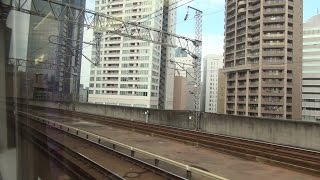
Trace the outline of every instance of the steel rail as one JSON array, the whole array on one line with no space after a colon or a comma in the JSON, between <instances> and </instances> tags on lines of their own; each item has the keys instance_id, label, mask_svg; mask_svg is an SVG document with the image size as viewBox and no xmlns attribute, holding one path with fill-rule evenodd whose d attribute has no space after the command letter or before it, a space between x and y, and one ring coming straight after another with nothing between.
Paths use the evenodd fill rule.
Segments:
<instances>
[{"instance_id":1,"label":"steel rail","mask_svg":"<svg viewBox=\"0 0 320 180\"><path fill-rule=\"evenodd\" d=\"M224 151L225 152L243 156L244 154L248 155L252 155L265 160L271 160L277 164L317 174L320 174L320 152L311 150L288 146L258 141L213 134L205 133L197 131L178 128L174 127L155 124L148 124L143 122L126 120L98 115L77 112L73 112L64 110L64 111L84 117L88 117L87 121L94 120L104 124L115 125L124 128L132 129L133 128L142 132L152 133L168 137L176 137L175 139L188 141L190 142L197 143L202 146ZM233 151L227 149L235 149Z\"/></svg>"},{"instance_id":2,"label":"steel rail","mask_svg":"<svg viewBox=\"0 0 320 180\"><path fill-rule=\"evenodd\" d=\"M48 125L69 133L76 132L72 135L77 135L79 138L81 133L85 135L86 137L85 139L97 144L101 146L103 146L101 143L102 141L110 143L114 147L113 150L117 146L127 149L131 151L131 157L133 154L133 158L135 153L139 153L144 155L150 158L154 159L155 165L156 167L159 162L164 162L175 166L184 169L186 173L186 177L187 179L191 179L192 178L192 174L197 174L203 177L209 178L210 179L223 180L227 180L227 179L208 172L186 165L158 155L127 145L107 138L101 136L93 133L60 123L44 118L26 113L21 111L17 112L21 115L26 116L30 118L30 117L40 122L45 123ZM89 137L94 137L98 140L94 141L89 140Z\"/></svg>"},{"instance_id":3,"label":"steel rail","mask_svg":"<svg viewBox=\"0 0 320 180\"><path fill-rule=\"evenodd\" d=\"M64 152L67 152L70 156L74 157L82 162L84 162L88 167L92 167L96 171L104 176L108 179L115 180L123 180L125 179L115 173L104 167L80 153L75 151L59 142L47 136L46 136L34 128L29 125L20 121L19 122L19 126L23 128L25 132L26 132L32 137L30 138L33 143L37 144L40 148L44 146L47 146L48 148L41 149L43 150L47 149L47 152L56 159L58 159L58 162L64 165L69 168L72 172L74 174L78 177L77 178L86 180L87 179L94 179L96 178L85 171L87 170L82 169L74 162L68 160L47 145L48 142L59 148L64 150ZM45 137L46 142L42 142L41 140L34 137L35 135Z\"/></svg>"}]
</instances>

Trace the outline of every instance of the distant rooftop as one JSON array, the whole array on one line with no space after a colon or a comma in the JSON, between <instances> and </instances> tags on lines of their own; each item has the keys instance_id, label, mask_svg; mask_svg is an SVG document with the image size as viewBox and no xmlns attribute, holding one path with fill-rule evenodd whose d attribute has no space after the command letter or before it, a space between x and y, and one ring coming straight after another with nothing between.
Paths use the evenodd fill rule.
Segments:
<instances>
[{"instance_id":1,"label":"distant rooftop","mask_svg":"<svg viewBox=\"0 0 320 180\"><path fill-rule=\"evenodd\" d=\"M304 24L305 27L309 27L320 26L320 14L316 14L318 15L313 16L309 19L308 19L306 23L304 23Z\"/></svg>"}]
</instances>

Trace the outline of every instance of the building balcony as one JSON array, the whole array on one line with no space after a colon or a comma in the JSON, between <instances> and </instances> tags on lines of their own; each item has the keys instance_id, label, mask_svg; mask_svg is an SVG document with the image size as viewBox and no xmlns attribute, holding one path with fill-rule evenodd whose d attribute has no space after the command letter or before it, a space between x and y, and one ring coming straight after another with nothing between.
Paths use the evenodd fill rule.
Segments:
<instances>
[{"instance_id":1,"label":"building balcony","mask_svg":"<svg viewBox=\"0 0 320 180\"><path fill-rule=\"evenodd\" d=\"M234 111L235 110L234 107L227 107L226 110L229 111Z\"/></svg>"},{"instance_id":2,"label":"building balcony","mask_svg":"<svg viewBox=\"0 0 320 180\"><path fill-rule=\"evenodd\" d=\"M285 30L285 26L276 26L266 25L262 28L265 28L262 30L267 31L284 31Z\"/></svg>"},{"instance_id":3,"label":"building balcony","mask_svg":"<svg viewBox=\"0 0 320 180\"><path fill-rule=\"evenodd\" d=\"M234 50L228 50L230 51L226 51L226 55L229 55L234 53Z\"/></svg>"},{"instance_id":4,"label":"building balcony","mask_svg":"<svg viewBox=\"0 0 320 180\"><path fill-rule=\"evenodd\" d=\"M259 83L249 83L249 87L258 87L259 85Z\"/></svg>"},{"instance_id":5,"label":"building balcony","mask_svg":"<svg viewBox=\"0 0 320 180\"><path fill-rule=\"evenodd\" d=\"M104 79L106 80L101 80L109 83L117 83L118 81L118 79Z\"/></svg>"},{"instance_id":6,"label":"building balcony","mask_svg":"<svg viewBox=\"0 0 320 180\"><path fill-rule=\"evenodd\" d=\"M247 87L247 84L245 83L241 84L238 84L238 88L243 88Z\"/></svg>"},{"instance_id":7,"label":"building balcony","mask_svg":"<svg viewBox=\"0 0 320 180\"><path fill-rule=\"evenodd\" d=\"M235 30L235 28L227 28L227 32L226 30L227 33L234 32Z\"/></svg>"},{"instance_id":8,"label":"building balcony","mask_svg":"<svg viewBox=\"0 0 320 180\"><path fill-rule=\"evenodd\" d=\"M235 92L227 92L227 96L235 96Z\"/></svg>"},{"instance_id":9,"label":"building balcony","mask_svg":"<svg viewBox=\"0 0 320 180\"><path fill-rule=\"evenodd\" d=\"M227 77L227 80L230 81L235 81L235 76L231 76L233 77Z\"/></svg>"},{"instance_id":10,"label":"building balcony","mask_svg":"<svg viewBox=\"0 0 320 180\"><path fill-rule=\"evenodd\" d=\"M252 50L251 51L260 49L260 44L256 44L258 45L253 45L247 46L248 50Z\"/></svg>"},{"instance_id":11,"label":"building balcony","mask_svg":"<svg viewBox=\"0 0 320 180\"><path fill-rule=\"evenodd\" d=\"M264 6L268 7L277 6L285 5L287 3L283 0L267 0L266 2L265 0Z\"/></svg>"},{"instance_id":12,"label":"building balcony","mask_svg":"<svg viewBox=\"0 0 320 180\"><path fill-rule=\"evenodd\" d=\"M237 54L238 53L242 51L244 52L245 51L245 47L237 47L236 50Z\"/></svg>"},{"instance_id":13,"label":"building balcony","mask_svg":"<svg viewBox=\"0 0 320 180\"><path fill-rule=\"evenodd\" d=\"M284 112L283 108L275 109L262 108L264 107L261 108L261 113L268 114L284 114Z\"/></svg>"},{"instance_id":14,"label":"building balcony","mask_svg":"<svg viewBox=\"0 0 320 180\"><path fill-rule=\"evenodd\" d=\"M255 19L259 19L260 17L260 12L255 12L257 13L249 13L248 18L248 19L252 20Z\"/></svg>"},{"instance_id":15,"label":"building balcony","mask_svg":"<svg viewBox=\"0 0 320 180\"><path fill-rule=\"evenodd\" d=\"M238 76L238 80L246 80L247 76L245 75L241 75L243 76Z\"/></svg>"},{"instance_id":16,"label":"building balcony","mask_svg":"<svg viewBox=\"0 0 320 180\"><path fill-rule=\"evenodd\" d=\"M226 43L225 47L228 48L229 48L235 45L235 43L233 42L231 43Z\"/></svg>"},{"instance_id":17,"label":"building balcony","mask_svg":"<svg viewBox=\"0 0 320 180\"><path fill-rule=\"evenodd\" d=\"M246 0L240 0L238 3L238 7L241 7L246 6Z\"/></svg>"},{"instance_id":18,"label":"building balcony","mask_svg":"<svg viewBox=\"0 0 320 180\"><path fill-rule=\"evenodd\" d=\"M264 18L263 21L265 23L273 23L277 22L277 23L281 22L285 22L285 18Z\"/></svg>"},{"instance_id":19,"label":"building balcony","mask_svg":"<svg viewBox=\"0 0 320 180\"><path fill-rule=\"evenodd\" d=\"M249 75L249 79L258 79L259 78L259 74L257 73L253 74L251 74Z\"/></svg>"},{"instance_id":20,"label":"building balcony","mask_svg":"<svg viewBox=\"0 0 320 180\"><path fill-rule=\"evenodd\" d=\"M259 93L259 91L257 90L253 91L249 91L249 95L258 95Z\"/></svg>"},{"instance_id":21,"label":"building balcony","mask_svg":"<svg viewBox=\"0 0 320 180\"><path fill-rule=\"evenodd\" d=\"M237 94L240 95L246 95L246 91L238 91Z\"/></svg>"},{"instance_id":22,"label":"building balcony","mask_svg":"<svg viewBox=\"0 0 320 180\"><path fill-rule=\"evenodd\" d=\"M239 98L237 101L237 103L244 104L246 103L246 99L244 98Z\"/></svg>"},{"instance_id":23,"label":"building balcony","mask_svg":"<svg viewBox=\"0 0 320 180\"><path fill-rule=\"evenodd\" d=\"M248 0L248 3L252 4L259 3L260 3L260 0Z\"/></svg>"},{"instance_id":24,"label":"building balcony","mask_svg":"<svg viewBox=\"0 0 320 180\"><path fill-rule=\"evenodd\" d=\"M259 4L257 4L253 6L249 6L248 9L249 12L256 12L260 11L261 5Z\"/></svg>"},{"instance_id":25,"label":"building balcony","mask_svg":"<svg viewBox=\"0 0 320 180\"><path fill-rule=\"evenodd\" d=\"M261 104L268 105L283 105L284 101L282 100L276 100L262 99Z\"/></svg>"},{"instance_id":26,"label":"building balcony","mask_svg":"<svg viewBox=\"0 0 320 180\"><path fill-rule=\"evenodd\" d=\"M273 74L263 73L262 76L262 78L266 78L273 79L271 78L279 79L283 79L284 78L284 74L279 74L275 75Z\"/></svg>"},{"instance_id":27,"label":"building balcony","mask_svg":"<svg viewBox=\"0 0 320 180\"><path fill-rule=\"evenodd\" d=\"M239 112L246 112L246 108L244 107L238 107L237 110Z\"/></svg>"},{"instance_id":28,"label":"building balcony","mask_svg":"<svg viewBox=\"0 0 320 180\"><path fill-rule=\"evenodd\" d=\"M232 7L228 8L227 13L229 13L235 10L237 8L234 6L230 6Z\"/></svg>"},{"instance_id":29,"label":"building balcony","mask_svg":"<svg viewBox=\"0 0 320 180\"><path fill-rule=\"evenodd\" d=\"M235 17L235 13L233 10L232 12L228 12L227 15L226 19L228 20L236 18ZM234 7L234 9L235 9L235 8Z\"/></svg>"},{"instance_id":30,"label":"building balcony","mask_svg":"<svg viewBox=\"0 0 320 180\"><path fill-rule=\"evenodd\" d=\"M285 14L286 12L284 8L280 9L268 10L265 10L263 13L267 15L268 14Z\"/></svg>"},{"instance_id":31,"label":"building balcony","mask_svg":"<svg viewBox=\"0 0 320 180\"><path fill-rule=\"evenodd\" d=\"M254 113L258 113L258 108L250 108L249 106L248 112Z\"/></svg>"},{"instance_id":32,"label":"building balcony","mask_svg":"<svg viewBox=\"0 0 320 180\"><path fill-rule=\"evenodd\" d=\"M235 89L235 84L231 84L233 85L227 85L227 89Z\"/></svg>"},{"instance_id":33,"label":"building balcony","mask_svg":"<svg viewBox=\"0 0 320 180\"><path fill-rule=\"evenodd\" d=\"M238 33L237 31L236 37L239 38L241 36L245 36L246 32L245 30L242 30Z\"/></svg>"},{"instance_id":34,"label":"building balcony","mask_svg":"<svg viewBox=\"0 0 320 180\"><path fill-rule=\"evenodd\" d=\"M275 43L263 43L263 47L264 47L268 48L266 47L275 48L280 48L285 46L285 43L283 42L277 42L279 43L273 42Z\"/></svg>"},{"instance_id":35,"label":"building balcony","mask_svg":"<svg viewBox=\"0 0 320 180\"><path fill-rule=\"evenodd\" d=\"M238 14L242 14L246 13L246 9L244 8L239 8L238 10Z\"/></svg>"},{"instance_id":36,"label":"building balcony","mask_svg":"<svg viewBox=\"0 0 320 180\"><path fill-rule=\"evenodd\" d=\"M235 24L235 20L234 20L227 22L226 27L227 25L227 27L232 25L233 27Z\"/></svg>"},{"instance_id":37,"label":"building balcony","mask_svg":"<svg viewBox=\"0 0 320 180\"><path fill-rule=\"evenodd\" d=\"M103 95L118 95L118 93L100 93Z\"/></svg>"},{"instance_id":38,"label":"building balcony","mask_svg":"<svg viewBox=\"0 0 320 180\"><path fill-rule=\"evenodd\" d=\"M234 64L229 64L231 65L227 66L222 70L225 70L223 71L227 73L230 72L241 71L246 70L250 70L252 68L251 64L238 65L234 66Z\"/></svg>"},{"instance_id":39,"label":"building balcony","mask_svg":"<svg viewBox=\"0 0 320 180\"><path fill-rule=\"evenodd\" d=\"M264 36L263 34L263 39L267 40L271 39L269 40L275 40L273 39L277 40L281 39L281 40L285 38L285 35L283 34L265 34Z\"/></svg>"},{"instance_id":40,"label":"building balcony","mask_svg":"<svg viewBox=\"0 0 320 180\"><path fill-rule=\"evenodd\" d=\"M123 8L123 4L114 4L116 5L112 5L108 8L106 9L111 10L119 10Z\"/></svg>"},{"instance_id":41,"label":"building balcony","mask_svg":"<svg viewBox=\"0 0 320 180\"><path fill-rule=\"evenodd\" d=\"M102 86L102 88L111 89L117 89L118 87L118 85L114 85L116 86Z\"/></svg>"},{"instance_id":42,"label":"building balcony","mask_svg":"<svg viewBox=\"0 0 320 180\"><path fill-rule=\"evenodd\" d=\"M236 55L236 59L240 59L245 57L245 54L239 54L241 55Z\"/></svg>"},{"instance_id":43,"label":"building balcony","mask_svg":"<svg viewBox=\"0 0 320 180\"><path fill-rule=\"evenodd\" d=\"M119 68L119 66L104 66L104 68Z\"/></svg>"},{"instance_id":44,"label":"building balcony","mask_svg":"<svg viewBox=\"0 0 320 180\"><path fill-rule=\"evenodd\" d=\"M233 56L232 58L227 58L226 57L225 62L235 61L234 60Z\"/></svg>"},{"instance_id":45,"label":"building balcony","mask_svg":"<svg viewBox=\"0 0 320 180\"><path fill-rule=\"evenodd\" d=\"M284 57L285 56L285 52L283 51L263 51L262 56L271 56L271 57L275 56L279 56Z\"/></svg>"},{"instance_id":46,"label":"building balcony","mask_svg":"<svg viewBox=\"0 0 320 180\"><path fill-rule=\"evenodd\" d=\"M235 99L227 99L227 103L230 104L234 104L235 103Z\"/></svg>"},{"instance_id":47,"label":"building balcony","mask_svg":"<svg viewBox=\"0 0 320 180\"><path fill-rule=\"evenodd\" d=\"M237 21L238 23L242 21L242 20L246 20L246 16L241 16L237 18Z\"/></svg>"},{"instance_id":48,"label":"building balcony","mask_svg":"<svg viewBox=\"0 0 320 180\"><path fill-rule=\"evenodd\" d=\"M237 1L235 0L228 0L227 3L228 6L235 3Z\"/></svg>"},{"instance_id":49,"label":"building balcony","mask_svg":"<svg viewBox=\"0 0 320 180\"><path fill-rule=\"evenodd\" d=\"M253 35L259 34L260 32L260 28L256 28L258 29L250 29L248 30L248 34Z\"/></svg>"},{"instance_id":50,"label":"building balcony","mask_svg":"<svg viewBox=\"0 0 320 180\"><path fill-rule=\"evenodd\" d=\"M280 97L284 96L284 92L282 91L270 91L262 90L261 95L266 96L282 96Z\"/></svg>"},{"instance_id":51,"label":"building balcony","mask_svg":"<svg viewBox=\"0 0 320 180\"><path fill-rule=\"evenodd\" d=\"M270 82L262 82L262 87L284 87L284 83L282 82L268 83Z\"/></svg>"},{"instance_id":52,"label":"building balcony","mask_svg":"<svg viewBox=\"0 0 320 180\"><path fill-rule=\"evenodd\" d=\"M248 103L251 104L258 104L258 100L253 100L249 99Z\"/></svg>"},{"instance_id":53,"label":"building balcony","mask_svg":"<svg viewBox=\"0 0 320 180\"><path fill-rule=\"evenodd\" d=\"M252 38L248 38L247 41L251 43L258 43L260 41L260 37L254 37Z\"/></svg>"}]
</instances>

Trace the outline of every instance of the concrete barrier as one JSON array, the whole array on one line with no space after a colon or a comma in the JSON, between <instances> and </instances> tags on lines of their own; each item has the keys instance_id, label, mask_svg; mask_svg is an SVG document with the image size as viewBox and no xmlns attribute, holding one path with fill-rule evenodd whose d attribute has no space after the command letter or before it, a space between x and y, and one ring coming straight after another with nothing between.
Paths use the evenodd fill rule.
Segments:
<instances>
[{"instance_id":1,"label":"concrete barrier","mask_svg":"<svg viewBox=\"0 0 320 180\"><path fill-rule=\"evenodd\" d=\"M201 113L200 125L202 130L209 133L219 134L267 142L316 150L320 151L320 123L288 120L283 120L262 118L238 116L207 113ZM104 105L84 103L68 104L61 104L54 102L28 101L29 106L30 105L60 109L71 110L74 108L75 111L112 117L130 120L146 122L151 123L177 127L187 129L194 129L193 119L188 118L193 116L191 111L182 111L162 110L141 108ZM147 111L149 111L149 115L145 115Z\"/></svg>"}]
</instances>

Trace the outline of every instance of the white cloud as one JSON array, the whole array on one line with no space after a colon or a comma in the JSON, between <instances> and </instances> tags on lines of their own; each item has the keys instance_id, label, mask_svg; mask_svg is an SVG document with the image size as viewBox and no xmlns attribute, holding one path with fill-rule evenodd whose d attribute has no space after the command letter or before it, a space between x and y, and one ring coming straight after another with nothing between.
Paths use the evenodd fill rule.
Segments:
<instances>
[{"instance_id":1,"label":"white cloud","mask_svg":"<svg viewBox=\"0 0 320 180\"><path fill-rule=\"evenodd\" d=\"M214 34L203 34L202 40L203 39L202 53L203 57L209 54L222 54L223 52L224 39L224 35Z\"/></svg>"},{"instance_id":2,"label":"white cloud","mask_svg":"<svg viewBox=\"0 0 320 180\"><path fill-rule=\"evenodd\" d=\"M224 39L224 35L220 34L208 33L203 33L202 36L202 57L203 57L209 54L222 54L224 50L223 51ZM192 39L194 39L195 35L190 33L181 33L179 35L191 38Z\"/></svg>"}]
</instances>

